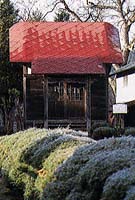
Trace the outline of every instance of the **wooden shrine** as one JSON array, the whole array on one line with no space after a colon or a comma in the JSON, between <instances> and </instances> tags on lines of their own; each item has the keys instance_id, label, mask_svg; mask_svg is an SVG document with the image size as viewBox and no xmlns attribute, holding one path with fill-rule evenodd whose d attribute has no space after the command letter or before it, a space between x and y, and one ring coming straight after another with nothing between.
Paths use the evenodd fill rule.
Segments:
<instances>
[{"instance_id":1,"label":"wooden shrine","mask_svg":"<svg viewBox=\"0 0 135 200\"><path fill-rule=\"evenodd\" d=\"M107 121L108 117L108 76L112 63L122 63L122 55L120 49L119 37L117 29L108 23L98 23L65 22L19 22L10 28L10 62L22 62L24 71L23 74L25 122L26 127L34 126L52 128L62 126L69 126L73 128L87 130L90 132L92 122L97 121Z\"/></svg>"}]
</instances>

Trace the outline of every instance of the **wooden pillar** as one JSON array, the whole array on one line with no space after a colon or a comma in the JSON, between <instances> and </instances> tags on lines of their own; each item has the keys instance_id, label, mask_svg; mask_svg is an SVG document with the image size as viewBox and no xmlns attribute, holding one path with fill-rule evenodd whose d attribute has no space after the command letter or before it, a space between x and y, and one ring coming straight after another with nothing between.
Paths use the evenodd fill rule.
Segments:
<instances>
[{"instance_id":1,"label":"wooden pillar","mask_svg":"<svg viewBox=\"0 0 135 200\"><path fill-rule=\"evenodd\" d=\"M87 106L86 118L87 120L87 126L88 136L91 136L91 79L90 75L88 75L87 84L87 104L86 102Z\"/></svg>"},{"instance_id":2,"label":"wooden pillar","mask_svg":"<svg viewBox=\"0 0 135 200\"><path fill-rule=\"evenodd\" d=\"M85 115L85 119L87 119L87 82L85 82L84 95L84 107Z\"/></svg>"},{"instance_id":3,"label":"wooden pillar","mask_svg":"<svg viewBox=\"0 0 135 200\"><path fill-rule=\"evenodd\" d=\"M23 75L27 75L28 73L28 67L24 65L23 66Z\"/></svg>"},{"instance_id":4,"label":"wooden pillar","mask_svg":"<svg viewBox=\"0 0 135 200\"><path fill-rule=\"evenodd\" d=\"M108 76L105 77L106 91L106 120L108 123L108 108L109 104L108 106L109 102L108 99L109 99L108 90Z\"/></svg>"},{"instance_id":5,"label":"wooden pillar","mask_svg":"<svg viewBox=\"0 0 135 200\"><path fill-rule=\"evenodd\" d=\"M48 128L48 78L49 77L45 76L43 78L43 88L44 102L44 128Z\"/></svg>"},{"instance_id":6,"label":"wooden pillar","mask_svg":"<svg viewBox=\"0 0 135 200\"><path fill-rule=\"evenodd\" d=\"M67 83L64 79L64 118L67 118Z\"/></svg>"},{"instance_id":7,"label":"wooden pillar","mask_svg":"<svg viewBox=\"0 0 135 200\"><path fill-rule=\"evenodd\" d=\"M105 79L106 89L106 120L108 123L108 117L109 111L108 106L109 108L109 96L108 92L109 94L108 87L109 82L108 79L109 75L112 65L113 64L107 64L103 67L105 67L106 75Z\"/></svg>"},{"instance_id":8,"label":"wooden pillar","mask_svg":"<svg viewBox=\"0 0 135 200\"><path fill-rule=\"evenodd\" d=\"M24 128L26 128L26 76L28 72L27 67L28 66L23 66L23 99L24 113Z\"/></svg>"}]
</instances>

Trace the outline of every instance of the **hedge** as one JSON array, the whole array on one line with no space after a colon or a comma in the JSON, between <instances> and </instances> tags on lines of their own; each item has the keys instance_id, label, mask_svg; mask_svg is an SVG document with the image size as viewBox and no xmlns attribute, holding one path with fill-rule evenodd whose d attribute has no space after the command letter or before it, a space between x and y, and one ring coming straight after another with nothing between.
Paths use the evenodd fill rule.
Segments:
<instances>
[{"instance_id":1,"label":"hedge","mask_svg":"<svg viewBox=\"0 0 135 200\"><path fill-rule=\"evenodd\" d=\"M63 165L59 167L55 173L55 177L53 181L46 186L42 200L105 200L135 200L135 164L134 160L135 156L135 138L131 137L122 137L120 138L112 138L101 140L91 145L87 145L79 148L75 152Z\"/></svg>"},{"instance_id":2,"label":"hedge","mask_svg":"<svg viewBox=\"0 0 135 200\"><path fill-rule=\"evenodd\" d=\"M68 157L72 156L73 152L79 147L85 144L95 142L91 139L87 137L86 138L86 134L68 129L56 129L52 130L38 129L33 128L25 131L14 134L13 135L0 137L0 164L1 172L3 176L7 181L11 188L16 190L21 193L25 200L32 200L30 199L37 200L42 198L43 188L45 188L47 183L54 180L54 173L58 166L62 164Z\"/></svg>"},{"instance_id":3,"label":"hedge","mask_svg":"<svg viewBox=\"0 0 135 200\"><path fill-rule=\"evenodd\" d=\"M97 127L99 128L95 128L93 132L92 137L93 139L98 140L105 138L110 138L108 137L116 136L116 129L111 127Z\"/></svg>"},{"instance_id":4,"label":"hedge","mask_svg":"<svg viewBox=\"0 0 135 200\"><path fill-rule=\"evenodd\" d=\"M68 129L56 129L52 130L38 129L31 129L9 136L0 137L0 165L2 174L6 179L12 188L22 193L24 200L82 200L135 200L135 166L134 162L135 154L135 138L131 136L126 137L112 138L95 141L87 137L86 134Z\"/></svg>"},{"instance_id":5,"label":"hedge","mask_svg":"<svg viewBox=\"0 0 135 200\"><path fill-rule=\"evenodd\" d=\"M125 128L124 134L127 136L130 135L135 136L135 127L127 127L129 128Z\"/></svg>"}]
</instances>

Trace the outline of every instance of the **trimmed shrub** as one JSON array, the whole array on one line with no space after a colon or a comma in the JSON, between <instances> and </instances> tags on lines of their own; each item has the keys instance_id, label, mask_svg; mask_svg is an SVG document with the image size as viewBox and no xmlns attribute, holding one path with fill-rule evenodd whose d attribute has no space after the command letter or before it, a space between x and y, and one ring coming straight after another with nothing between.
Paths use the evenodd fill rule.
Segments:
<instances>
[{"instance_id":1,"label":"trimmed shrub","mask_svg":"<svg viewBox=\"0 0 135 200\"><path fill-rule=\"evenodd\" d=\"M54 180L46 186L42 200L90 200L135 200L135 167L134 163L135 153L135 137L120 137L118 138L112 138L101 140L91 145L87 145L83 146L76 150L74 154L69 158L57 169L55 173Z\"/></svg>"},{"instance_id":2,"label":"trimmed shrub","mask_svg":"<svg viewBox=\"0 0 135 200\"><path fill-rule=\"evenodd\" d=\"M115 137L116 136L119 136L117 137L122 136L123 136L125 131L125 130L126 129L122 128L115 127L116 133Z\"/></svg>"},{"instance_id":3,"label":"trimmed shrub","mask_svg":"<svg viewBox=\"0 0 135 200\"><path fill-rule=\"evenodd\" d=\"M100 122L94 122L92 125L91 130L91 132L92 134L94 130L100 127L109 127L109 124L107 122L103 121L98 121Z\"/></svg>"},{"instance_id":4,"label":"trimmed shrub","mask_svg":"<svg viewBox=\"0 0 135 200\"><path fill-rule=\"evenodd\" d=\"M125 129L124 135L128 136L129 135L135 136L135 127L129 127Z\"/></svg>"},{"instance_id":5,"label":"trimmed shrub","mask_svg":"<svg viewBox=\"0 0 135 200\"><path fill-rule=\"evenodd\" d=\"M93 139L97 140L105 138L108 138L116 135L116 130L114 128L108 127L100 127L95 129L94 130L92 136Z\"/></svg>"},{"instance_id":6,"label":"trimmed shrub","mask_svg":"<svg viewBox=\"0 0 135 200\"><path fill-rule=\"evenodd\" d=\"M93 143L95 141L85 136L87 134L67 129L55 129L53 130L37 129L34 128L8 136L4 136L0 138L0 166L2 174L6 179L9 183L12 188L17 188L20 193L21 190L24 200L37 200L41 198L43 190L47 183L54 180L54 173L58 166L62 164L66 159L70 157L77 148L85 144Z\"/></svg>"}]
</instances>

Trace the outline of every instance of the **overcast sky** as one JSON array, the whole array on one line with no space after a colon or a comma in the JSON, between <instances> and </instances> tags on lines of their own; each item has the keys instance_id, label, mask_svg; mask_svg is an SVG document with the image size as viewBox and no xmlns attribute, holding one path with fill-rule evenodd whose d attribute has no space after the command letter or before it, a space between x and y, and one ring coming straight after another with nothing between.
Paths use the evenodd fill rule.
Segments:
<instances>
[{"instance_id":1,"label":"overcast sky","mask_svg":"<svg viewBox=\"0 0 135 200\"><path fill-rule=\"evenodd\" d=\"M36 5L35 3L35 8L37 8L45 13L49 11L50 9L51 11L51 7L49 7L50 4L56 1L57 0L11 0L14 4L16 6L20 9L19 10L23 12L24 9L28 7L33 7L33 2L37 1ZM73 9L81 7L84 2L86 3L86 0L66 0L66 2L68 2L70 7ZM46 20L49 21L53 21L55 13L51 13L47 15ZM135 6L135 0L126 0L126 3L130 3L128 4ZM91 0L92 3L92 1L95 2L99 0ZM18 2L20 3L17 3Z\"/></svg>"},{"instance_id":2,"label":"overcast sky","mask_svg":"<svg viewBox=\"0 0 135 200\"><path fill-rule=\"evenodd\" d=\"M51 2L54 0L37 0L37 2L38 3L33 3L36 1L36 0L10 0L15 4L13 5L17 8L19 8L20 12L22 12L23 14L24 9L29 7L30 8L32 7L33 9L33 4L34 4L34 9L38 8L38 9L42 11L43 10L45 12L47 12L49 9L47 6L49 2ZM49 17L51 21L53 18L51 13L50 16L47 17L49 21Z\"/></svg>"},{"instance_id":3,"label":"overcast sky","mask_svg":"<svg viewBox=\"0 0 135 200\"><path fill-rule=\"evenodd\" d=\"M57 0L37 0L37 3L35 4L35 8L37 8L44 12L44 13L49 11L50 9L51 11L51 7L48 6L55 1ZM24 11L22 10L28 7L33 5L33 2L35 2L35 0L11 0L14 4L14 5L18 7L20 11ZM82 2L84 2L87 0L67 0L65 1L70 3L69 4L72 9L75 8L76 8L82 5ZM54 19L54 15L55 14L52 13L48 14L46 18L48 21L52 21Z\"/></svg>"}]
</instances>

